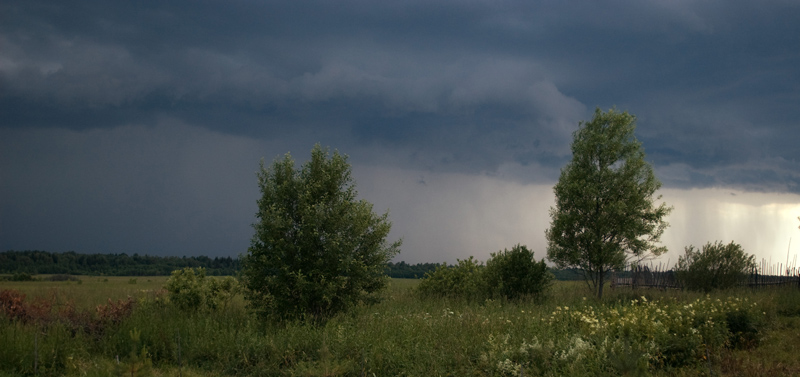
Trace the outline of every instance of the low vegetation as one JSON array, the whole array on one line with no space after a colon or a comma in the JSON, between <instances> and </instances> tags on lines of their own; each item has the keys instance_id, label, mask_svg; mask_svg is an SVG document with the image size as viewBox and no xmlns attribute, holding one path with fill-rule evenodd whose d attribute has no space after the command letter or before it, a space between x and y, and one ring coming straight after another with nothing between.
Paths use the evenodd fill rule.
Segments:
<instances>
[{"instance_id":1,"label":"low vegetation","mask_svg":"<svg viewBox=\"0 0 800 377\"><path fill-rule=\"evenodd\" d=\"M708 294L697 292L617 289L607 291L604 300L598 301L582 282L554 282L549 296L538 302L528 299L487 299L479 301L448 297L421 297L416 291L419 280L392 280L380 304L358 306L319 325L292 321L280 325L261 322L248 310L240 294L226 305L210 310L188 311L179 307L165 288L166 279L140 278L135 286L126 279L83 277L83 285L73 281L2 282L0 288L0 375L15 376L147 376L347 376L380 375L583 376L612 375L697 376L798 375L800 362L788 351L800 346L800 292L797 288L716 290Z\"/></svg>"},{"instance_id":2,"label":"low vegetation","mask_svg":"<svg viewBox=\"0 0 800 377\"><path fill-rule=\"evenodd\" d=\"M186 311L211 310L227 307L236 294L241 293L241 287L237 280L230 276L218 279L206 277L204 268L186 268L174 271L165 286L170 301L179 308Z\"/></svg>"},{"instance_id":3,"label":"low vegetation","mask_svg":"<svg viewBox=\"0 0 800 377\"><path fill-rule=\"evenodd\" d=\"M737 286L747 279L748 275L754 272L756 265L754 256L746 253L740 245L732 241L727 245L718 241L714 243L708 243L698 250L692 246L685 247L685 256L680 256L676 270L679 282L688 289L708 292L715 289L727 289Z\"/></svg>"},{"instance_id":4,"label":"low vegetation","mask_svg":"<svg viewBox=\"0 0 800 377\"><path fill-rule=\"evenodd\" d=\"M426 274L416 291L424 297L446 297L482 301L488 299L501 299L512 300L524 298L540 300L546 295L554 277L545 264L544 260L537 262L534 258L534 253L523 245L516 245L510 250L506 249L492 254L485 265L473 257L463 260L459 260L455 266L449 266L443 263L435 270Z\"/></svg>"}]
</instances>

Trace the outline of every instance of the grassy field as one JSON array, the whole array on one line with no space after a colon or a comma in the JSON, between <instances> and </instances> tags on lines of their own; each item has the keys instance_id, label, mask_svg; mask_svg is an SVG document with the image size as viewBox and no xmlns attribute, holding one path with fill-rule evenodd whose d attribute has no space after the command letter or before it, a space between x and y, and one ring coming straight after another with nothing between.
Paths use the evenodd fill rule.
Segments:
<instances>
[{"instance_id":1,"label":"grassy field","mask_svg":"<svg viewBox=\"0 0 800 377\"><path fill-rule=\"evenodd\" d=\"M794 352L800 345L800 291L796 288L725 291L706 295L689 292L621 289L609 290L604 301L595 301L583 282L557 282L544 303L491 301L471 302L455 299L423 299L412 293L417 280L393 279L382 302L334 318L321 327L295 323L280 326L260 323L246 310L244 299L237 297L229 306L212 311L183 312L172 306L162 289L167 277L80 277L81 282L0 282L6 303L15 298L27 312L21 315L6 304L0 317L0 376L219 376L599 376L606 375L653 376L775 376L800 375L800 360Z\"/></svg>"}]
</instances>

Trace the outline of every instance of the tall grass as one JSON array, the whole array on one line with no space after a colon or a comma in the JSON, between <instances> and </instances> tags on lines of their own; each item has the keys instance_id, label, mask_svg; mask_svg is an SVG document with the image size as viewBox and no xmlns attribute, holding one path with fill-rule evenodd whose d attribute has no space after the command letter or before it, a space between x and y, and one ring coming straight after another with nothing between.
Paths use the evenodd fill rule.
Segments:
<instances>
[{"instance_id":1,"label":"tall grass","mask_svg":"<svg viewBox=\"0 0 800 377\"><path fill-rule=\"evenodd\" d=\"M51 298L51 289L58 289L58 300L82 302L81 308L96 317L95 306L131 295L138 301L132 313L117 322L104 322L102 331L87 333L76 329L67 322L52 321L46 324L6 318L0 320L0 375L31 375L38 356L38 375L113 375L127 366L148 361L159 375L303 376L338 375L346 376L513 375L693 375L721 371L723 358L737 347L743 350L755 349L766 325L781 317L800 315L800 295L796 289L722 291L708 295L689 292L621 289L611 290L603 301L597 301L583 282L558 282L544 302L492 300L478 301L421 298L412 291L416 280L393 280L381 303L357 308L316 327L298 322L279 325L259 323L250 313L241 297L222 310L189 312L179 310L156 293L157 283L147 286L147 278L138 278L135 291L124 277L118 281L84 279L83 285L38 282L14 283L14 287L29 295L26 299ZM727 322L738 323L733 331ZM0 290L9 288L4 282Z\"/></svg>"}]
</instances>

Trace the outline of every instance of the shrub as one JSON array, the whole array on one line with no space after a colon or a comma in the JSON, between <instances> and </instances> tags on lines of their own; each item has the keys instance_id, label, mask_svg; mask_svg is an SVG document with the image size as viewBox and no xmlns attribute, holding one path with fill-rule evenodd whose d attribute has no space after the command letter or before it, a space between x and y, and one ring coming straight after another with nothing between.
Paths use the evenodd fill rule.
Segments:
<instances>
[{"instance_id":1,"label":"shrub","mask_svg":"<svg viewBox=\"0 0 800 377\"><path fill-rule=\"evenodd\" d=\"M240 286L238 282L230 276L220 280L206 276L205 268L200 267L198 268L187 268L173 271L165 286L169 294L170 301L180 308L186 310L211 309L215 309L221 306L227 306L227 303L240 291Z\"/></svg>"},{"instance_id":2,"label":"shrub","mask_svg":"<svg viewBox=\"0 0 800 377\"><path fill-rule=\"evenodd\" d=\"M763 320L755 311L744 309L732 310L725 313L726 322L729 333L729 343L732 348L750 348L759 345L759 339L760 328L763 327Z\"/></svg>"},{"instance_id":3,"label":"shrub","mask_svg":"<svg viewBox=\"0 0 800 377\"><path fill-rule=\"evenodd\" d=\"M534 258L534 253L525 246L518 244L510 250L506 249L492 254L486 265L485 275L488 289L491 295L504 297L510 299L515 299L526 296L540 298L551 285L553 278L553 274L549 272L544 260L537 262Z\"/></svg>"},{"instance_id":4,"label":"shrub","mask_svg":"<svg viewBox=\"0 0 800 377\"><path fill-rule=\"evenodd\" d=\"M487 287L484 275L484 268L486 267L471 256L468 259L458 260L456 266L449 266L445 263L437 267L434 271L426 273L424 278L420 282L417 288L418 292L424 296L440 296L459 297L475 299L481 299L486 297Z\"/></svg>"},{"instance_id":5,"label":"shrub","mask_svg":"<svg viewBox=\"0 0 800 377\"><path fill-rule=\"evenodd\" d=\"M754 256L745 253L741 246L733 242L725 245L718 241L713 244L709 243L702 247L702 251L697 250L691 245L685 248L685 255L680 257L676 269L677 277L686 289L709 292L714 289L727 289L739 285L755 267Z\"/></svg>"},{"instance_id":6,"label":"shrub","mask_svg":"<svg viewBox=\"0 0 800 377\"><path fill-rule=\"evenodd\" d=\"M293 319L323 321L360 303L376 301L378 293L386 287L388 280L384 273L387 262L398 252L401 242L387 243L386 239L391 228L387 213L380 215L373 212L371 203L358 199L347 158L335 151L332 155L317 144L312 150L311 159L298 170L290 154L281 160L276 160L269 169L262 163L258 178L262 195L258 202L257 223L248 253L243 259L243 279L249 304L261 317L280 320Z\"/></svg>"},{"instance_id":7,"label":"shrub","mask_svg":"<svg viewBox=\"0 0 800 377\"><path fill-rule=\"evenodd\" d=\"M33 276L28 273L24 272L19 272L21 273L16 273L11 277L11 281L34 281L35 279Z\"/></svg>"},{"instance_id":8,"label":"shrub","mask_svg":"<svg viewBox=\"0 0 800 377\"><path fill-rule=\"evenodd\" d=\"M238 281L232 277L228 276L222 279L209 278L206 280L207 284L205 303L211 309L227 308L228 305L235 295L241 292L241 287Z\"/></svg>"}]
</instances>

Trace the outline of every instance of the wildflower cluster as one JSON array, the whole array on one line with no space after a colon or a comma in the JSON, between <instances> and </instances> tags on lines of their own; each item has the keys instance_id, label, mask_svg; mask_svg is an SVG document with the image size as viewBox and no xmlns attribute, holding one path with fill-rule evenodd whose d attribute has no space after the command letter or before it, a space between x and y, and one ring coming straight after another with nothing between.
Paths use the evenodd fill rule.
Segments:
<instances>
[{"instance_id":1,"label":"wildflower cluster","mask_svg":"<svg viewBox=\"0 0 800 377\"><path fill-rule=\"evenodd\" d=\"M757 339L758 327L764 315L755 304L739 298L714 299L707 297L686 303L667 299L653 302L644 297L610 305L592 306L585 303L577 307L559 306L543 318L540 324L523 333L489 336L480 360L484 370L492 375L514 376L521 375L536 375L540 372L558 375L594 375L635 374L650 370L702 365L708 356L725 347L738 347Z\"/></svg>"},{"instance_id":2,"label":"wildflower cluster","mask_svg":"<svg viewBox=\"0 0 800 377\"><path fill-rule=\"evenodd\" d=\"M548 319L549 324L570 333L575 331L603 354L612 355L635 352L652 367L685 365L703 361L710 350L731 346L737 346L743 338L752 339L757 332L757 325L763 318L763 313L758 310L756 304L740 298L712 299L708 297L688 303L680 303L673 301L652 302L643 297L613 306L596 308L588 305L581 308L556 307Z\"/></svg>"}]
</instances>

